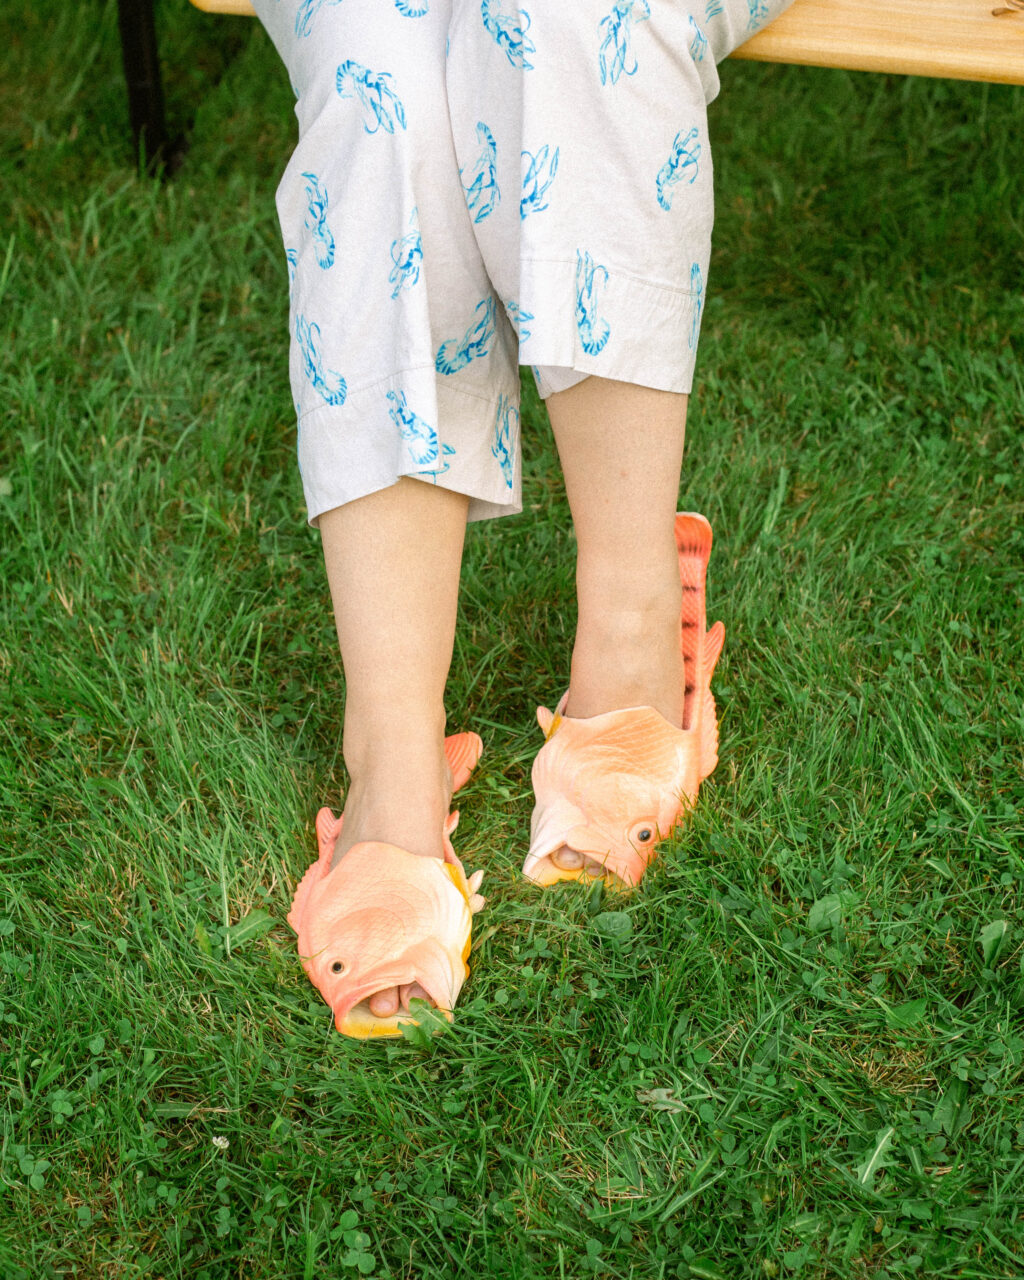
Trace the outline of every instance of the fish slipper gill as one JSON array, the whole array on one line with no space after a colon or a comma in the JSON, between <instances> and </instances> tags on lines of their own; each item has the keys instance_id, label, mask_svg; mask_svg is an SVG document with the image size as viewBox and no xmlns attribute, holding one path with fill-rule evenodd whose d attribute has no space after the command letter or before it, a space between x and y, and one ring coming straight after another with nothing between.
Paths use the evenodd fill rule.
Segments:
<instances>
[{"instance_id":1,"label":"fish slipper gill","mask_svg":"<svg viewBox=\"0 0 1024 1280\"><path fill-rule=\"evenodd\" d=\"M401 1035L401 1023L416 1023L416 1017L400 1008L392 1017L378 1017L369 1010L369 997L383 989L418 981L448 1022L468 971L472 917L485 903L478 891L484 872L467 877L449 839L459 821L457 811L449 814L443 830L444 860L421 857L391 844L369 840L355 844L332 872L330 863L343 822L324 807L316 817L319 859L308 869L297 888L287 920L298 936L298 951L303 968L334 1013L336 1027L341 1033L357 1038ZM482 743L477 734L458 734L446 739L445 750L457 787L464 784L481 755Z\"/></svg>"},{"instance_id":2,"label":"fish slipper gill","mask_svg":"<svg viewBox=\"0 0 1024 1280\"><path fill-rule=\"evenodd\" d=\"M681 636L685 688L682 728L672 725L652 707L633 707L583 719L565 716L566 694L554 712L542 707L536 713L546 741L533 762L532 779L536 801L531 822L531 843L522 869L525 877L545 887L562 880L592 879L585 860L601 864L606 882L625 888L636 887L652 859L659 841L667 837L696 802L699 785L717 766L717 719L710 682L724 639L724 625L719 622L706 632L705 582L712 541L711 527L702 515L679 512L674 523L682 589ZM564 847L583 855L584 865L571 871L559 867L552 856Z\"/></svg>"}]
</instances>

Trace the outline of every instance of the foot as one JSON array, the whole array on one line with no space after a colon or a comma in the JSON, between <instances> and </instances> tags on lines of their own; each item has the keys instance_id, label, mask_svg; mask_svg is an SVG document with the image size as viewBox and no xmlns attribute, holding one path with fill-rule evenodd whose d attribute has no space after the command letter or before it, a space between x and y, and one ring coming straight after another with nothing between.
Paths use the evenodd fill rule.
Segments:
<instances>
[{"instance_id":1,"label":"foot","mask_svg":"<svg viewBox=\"0 0 1024 1280\"><path fill-rule=\"evenodd\" d=\"M379 751L353 776L344 805L344 822L331 863L331 874L344 875L344 855L360 841L373 840L389 843L419 856L443 859L443 823L449 812L453 790L453 775L441 748L431 749L428 743L416 751L415 744L407 740ZM401 1009L409 1012L409 1000L419 998L435 1004L418 982L383 989L369 998L369 1010L379 1018L391 1017Z\"/></svg>"},{"instance_id":2,"label":"foot","mask_svg":"<svg viewBox=\"0 0 1024 1280\"><path fill-rule=\"evenodd\" d=\"M573 655L568 699L564 715L584 719L611 711L650 705L676 727L682 726L685 675L681 647L680 608L681 591L678 570L673 564L672 575L650 603L626 610L608 603L584 610L582 606ZM580 871L595 878L605 874L603 864L565 846L551 855L556 866L565 871Z\"/></svg>"},{"instance_id":3,"label":"foot","mask_svg":"<svg viewBox=\"0 0 1024 1280\"><path fill-rule=\"evenodd\" d=\"M595 878L602 877L605 872L603 865L594 859L566 846L562 847L551 855L552 860L559 869L566 871L578 871L582 869L585 874Z\"/></svg>"}]
</instances>

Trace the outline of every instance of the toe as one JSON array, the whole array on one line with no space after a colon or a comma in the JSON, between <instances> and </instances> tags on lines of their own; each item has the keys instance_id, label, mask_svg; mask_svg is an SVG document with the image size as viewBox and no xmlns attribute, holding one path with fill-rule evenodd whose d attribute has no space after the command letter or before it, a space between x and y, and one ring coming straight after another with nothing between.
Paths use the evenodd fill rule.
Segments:
<instances>
[{"instance_id":1,"label":"toe","mask_svg":"<svg viewBox=\"0 0 1024 1280\"><path fill-rule=\"evenodd\" d=\"M377 1017L384 1018L392 1016L396 1013L399 1007L399 992L397 987L391 987L382 990L371 996L369 1000L370 1011Z\"/></svg>"},{"instance_id":2,"label":"toe","mask_svg":"<svg viewBox=\"0 0 1024 1280\"><path fill-rule=\"evenodd\" d=\"M409 984L405 984L400 987L400 999L403 1009L409 1011L409 1001L415 998L422 999L432 1003L428 994L422 986L417 981Z\"/></svg>"},{"instance_id":3,"label":"toe","mask_svg":"<svg viewBox=\"0 0 1024 1280\"><path fill-rule=\"evenodd\" d=\"M584 869L587 875L594 877L603 876L605 872L605 868L602 863L588 857L585 861Z\"/></svg>"},{"instance_id":4,"label":"toe","mask_svg":"<svg viewBox=\"0 0 1024 1280\"><path fill-rule=\"evenodd\" d=\"M584 855L563 845L551 855L553 863L561 870L572 871L578 870L583 866Z\"/></svg>"}]
</instances>

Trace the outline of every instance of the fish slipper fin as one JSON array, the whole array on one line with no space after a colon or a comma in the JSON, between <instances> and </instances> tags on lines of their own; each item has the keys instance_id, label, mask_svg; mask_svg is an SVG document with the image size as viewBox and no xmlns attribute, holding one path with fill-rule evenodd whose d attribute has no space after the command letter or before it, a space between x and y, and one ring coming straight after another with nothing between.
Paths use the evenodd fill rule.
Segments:
<instances>
[{"instance_id":1,"label":"fish slipper fin","mask_svg":"<svg viewBox=\"0 0 1024 1280\"><path fill-rule=\"evenodd\" d=\"M318 860L309 867L302 878L295 892L290 910L286 918L293 930L298 934L306 904L316 882L329 871L336 843L343 824L343 815L336 818L330 808L324 807L318 812L315 822L319 853Z\"/></svg>"},{"instance_id":2,"label":"fish slipper fin","mask_svg":"<svg viewBox=\"0 0 1024 1280\"><path fill-rule=\"evenodd\" d=\"M722 622L718 620L708 631L705 637L703 659L703 682L709 685L724 644L725 634L725 628Z\"/></svg>"},{"instance_id":3,"label":"fish slipper fin","mask_svg":"<svg viewBox=\"0 0 1024 1280\"><path fill-rule=\"evenodd\" d=\"M706 564L711 552L713 538L710 524L706 517L697 512L677 512L675 519L675 536L677 548L681 557L685 554L701 559Z\"/></svg>"},{"instance_id":4,"label":"fish slipper fin","mask_svg":"<svg viewBox=\"0 0 1024 1280\"><path fill-rule=\"evenodd\" d=\"M315 822L318 841L319 861L329 869L338 837L341 831L343 822L343 816L335 818L332 811L326 807L319 809Z\"/></svg>"},{"instance_id":5,"label":"fish slipper fin","mask_svg":"<svg viewBox=\"0 0 1024 1280\"><path fill-rule=\"evenodd\" d=\"M473 732L465 732L448 736L444 743L445 756L453 774L453 790L458 791L469 779L483 752L483 742L479 735Z\"/></svg>"},{"instance_id":6,"label":"fish slipper fin","mask_svg":"<svg viewBox=\"0 0 1024 1280\"><path fill-rule=\"evenodd\" d=\"M701 651L705 643L705 583L707 566L712 544L712 530L705 517L696 513L678 513L675 520L675 537L679 560L679 572L682 591L681 618L681 648L684 667L684 703L682 725L684 729L693 728L695 711L699 705L696 698Z\"/></svg>"},{"instance_id":7,"label":"fish slipper fin","mask_svg":"<svg viewBox=\"0 0 1024 1280\"><path fill-rule=\"evenodd\" d=\"M702 674L703 702L701 713L700 776L701 781L713 772L718 763L718 732L716 706L710 686L711 677L723 646L725 634L724 624L719 621L709 631L705 639L704 668Z\"/></svg>"},{"instance_id":8,"label":"fish slipper fin","mask_svg":"<svg viewBox=\"0 0 1024 1280\"><path fill-rule=\"evenodd\" d=\"M465 871L461 860L456 853L451 842L451 836L457 827L459 819L459 810L452 810L447 816L444 824L442 837L443 845L444 862L446 866L457 868L459 874L462 878L463 886L465 882Z\"/></svg>"}]
</instances>

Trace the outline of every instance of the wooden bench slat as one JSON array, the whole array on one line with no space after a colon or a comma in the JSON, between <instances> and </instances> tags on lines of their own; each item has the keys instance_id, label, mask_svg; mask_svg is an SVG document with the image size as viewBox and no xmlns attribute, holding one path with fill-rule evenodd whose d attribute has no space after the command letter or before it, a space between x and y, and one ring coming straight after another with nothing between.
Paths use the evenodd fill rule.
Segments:
<instances>
[{"instance_id":1,"label":"wooden bench slat","mask_svg":"<svg viewBox=\"0 0 1024 1280\"><path fill-rule=\"evenodd\" d=\"M206 12L229 14L243 16L255 16L255 12L248 0L191 0L194 6Z\"/></svg>"},{"instance_id":2,"label":"wooden bench slat","mask_svg":"<svg viewBox=\"0 0 1024 1280\"><path fill-rule=\"evenodd\" d=\"M788 10L732 53L732 58L1007 83L1024 83L1024 0L796 0ZM198 8L208 12L253 15L250 0L190 0ZM556 3L572 3L568 0L551 0Z\"/></svg>"},{"instance_id":3,"label":"wooden bench slat","mask_svg":"<svg viewBox=\"0 0 1024 1280\"><path fill-rule=\"evenodd\" d=\"M1005 83L1024 83L1024 7L1017 8L1013 0L886 0L798 0L771 24L733 52L733 58L895 73L914 74ZM998 17L992 10L1009 9Z\"/></svg>"}]
</instances>

